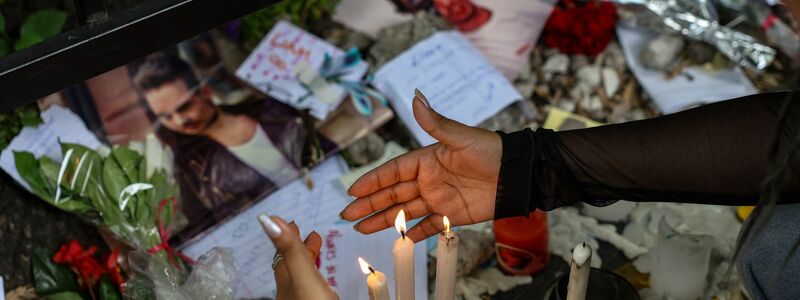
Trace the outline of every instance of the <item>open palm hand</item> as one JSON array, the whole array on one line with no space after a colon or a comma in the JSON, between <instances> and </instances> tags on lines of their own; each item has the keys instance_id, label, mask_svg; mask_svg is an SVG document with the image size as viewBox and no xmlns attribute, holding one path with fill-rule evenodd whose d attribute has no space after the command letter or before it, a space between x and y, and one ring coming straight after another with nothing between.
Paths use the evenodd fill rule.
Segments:
<instances>
[{"instance_id":1,"label":"open palm hand","mask_svg":"<svg viewBox=\"0 0 800 300\"><path fill-rule=\"evenodd\" d=\"M441 116L430 108L424 96L418 92L413 103L414 115L421 127L440 142L402 155L365 174L351 186L348 192L357 198L340 213L343 219L351 221L362 219L354 228L360 232L369 234L394 226L394 221L401 208L406 214L407 219L425 218L406 233L415 241L420 241L443 230L442 216L446 216L455 225L471 224L491 220L494 214L495 196L502 152L500 137L495 133L482 129L467 126Z\"/></svg>"}]
</instances>

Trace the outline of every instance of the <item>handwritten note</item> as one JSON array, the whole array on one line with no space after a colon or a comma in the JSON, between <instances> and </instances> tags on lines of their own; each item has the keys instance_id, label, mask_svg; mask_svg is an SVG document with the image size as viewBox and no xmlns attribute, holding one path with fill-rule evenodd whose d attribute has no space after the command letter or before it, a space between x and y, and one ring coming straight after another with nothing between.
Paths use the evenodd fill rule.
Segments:
<instances>
[{"instance_id":1,"label":"handwritten note","mask_svg":"<svg viewBox=\"0 0 800 300\"><path fill-rule=\"evenodd\" d=\"M362 257L370 263L375 269L385 273L389 286L390 295L394 295L393 264L392 247L394 241L399 236L395 230L389 229L370 235L363 235L352 230L352 226L348 224L338 224L316 228L323 240L323 246L320 253L320 271L325 279L336 291L340 299L369 300L366 278L358 266L357 257ZM418 243L415 247L415 299L427 299L427 260L425 243Z\"/></svg>"},{"instance_id":2,"label":"handwritten note","mask_svg":"<svg viewBox=\"0 0 800 300\"><path fill-rule=\"evenodd\" d=\"M685 75L680 75L670 80L665 79L665 73L647 68L640 63L640 53L651 39L656 38L656 33L629 28L618 24L617 29L619 40L630 68L642 86L646 90L660 110L665 114L669 114L690 108L695 106L753 94L757 92L749 80L738 66L734 66L729 69L711 72L697 67L689 67L684 70Z\"/></svg>"},{"instance_id":3,"label":"handwritten note","mask_svg":"<svg viewBox=\"0 0 800 300\"><path fill-rule=\"evenodd\" d=\"M427 39L420 42L382 67L375 75L374 85L389 98L398 115L405 123L419 143L424 146L436 141L420 128L413 117L412 104L415 88L421 90L426 96L434 109L445 116L471 126L476 125L522 97L494 66L492 66L458 31L438 32Z\"/></svg>"},{"instance_id":4,"label":"handwritten note","mask_svg":"<svg viewBox=\"0 0 800 300\"><path fill-rule=\"evenodd\" d=\"M326 53L334 57L345 54L342 50L329 43L286 21L280 21L271 30L256 48L236 71L237 76L259 90L298 109L309 109L312 116L324 120L330 112L334 110L346 95L345 89L337 85L331 85L336 100L332 102L321 99L313 95L309 95L309 90L297 80L294 74L297 68L307 66L317 71L322 64ZM364 75L368 66L363 60L352 72L342 76L343 80L358 80Z\"/></svg>"},{"instance_id":5,"label":"handwritten note","mask_svg":"<svg viewBox=\"0 0 800 300\"><path fill-rule=\"evenodd\" d=\"M92 149L96 149L102 145L95 135L87 128L81 118L68 109L57 105L53 105L41 113L43 123L36 127L25 127L20 132L0 154L0 167L20 184L30 191L30 188L17 171L13 151L26 151L32 153L35 157L48 156L57 161L61 161L62 157L60 142L80 144Z\"/></svg>"},{"instance_id":6,"label":"handwritten note","mask_svg":"<svg viewBox=\"0 0 800 300\"><path fill-rule=\"evenodd\" d=\"M271 264L276 250L261 228L256 218L261 213L280 216L286 220L295 220L303 236L307 235L311 230L315 230L331 242L322 249L324 267L319 270L337 284L341 292L348 293L340 286L355 286L357 281L365 285L362 272L351 272L349 263L356 267L354 255L372 256L377 261L380 255L390 255L393 240L390 232L367 236L355 233L352 228L352 224L344 224L338 219L338 214L350 201L337 179L349 170L343 159L337 156L327 160L312 170L310 175L315 184L313 190L309 191L301 180L296 180L255 204L240 214L200 237L181 247L182 251L191 257L196 258L214 247L227 247L232 251L240 280L234 287L236 291L236 298L253 298L274 297L276 290ZM420 255L417 267L420 273L426 274L427 257ZM360 299L358 298L344 297L340 295L340 299ZM366 289L363 299L367 299ZM336 232L329 231L334 227Z\"/></svg>"}]
</instances>

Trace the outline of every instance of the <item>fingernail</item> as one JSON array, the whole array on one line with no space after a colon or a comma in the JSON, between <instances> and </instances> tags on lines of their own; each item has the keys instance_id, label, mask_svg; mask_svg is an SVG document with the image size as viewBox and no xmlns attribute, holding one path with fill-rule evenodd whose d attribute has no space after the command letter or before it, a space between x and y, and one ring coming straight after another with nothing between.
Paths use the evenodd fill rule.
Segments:
<instances>
[{"instance_id":1,"label":"fingernail","mask_svg":"<svg viewBox=\"0 0 800 300\"><path fill-rule=\"evenodd\" d=\"M427 99L422 93L420 90L416 89L415 90L415 98L420 100L425 106L426 108L430 109L431 107Z\"/></svg>"},{"instance_id":2,"label":"fingernail","mask_svg":"<svg viewBox=\"0 0 800 300\"><path fill-rule=\"evenodd\" d=\"M279 237L281 233L281 229L271 218L264 214L260 214L258 218L268 236L273 239Z\"/></svg>"}]
</instances>

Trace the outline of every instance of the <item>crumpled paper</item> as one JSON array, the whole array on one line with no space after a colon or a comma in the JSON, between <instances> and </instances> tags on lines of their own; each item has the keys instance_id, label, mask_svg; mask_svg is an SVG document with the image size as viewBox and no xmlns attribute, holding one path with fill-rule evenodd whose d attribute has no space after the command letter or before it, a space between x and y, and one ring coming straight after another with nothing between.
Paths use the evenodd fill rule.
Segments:
<instances>
[{"instance_id":1,"label":"crumpled paper","mask_svg":"<svg viewBox=\"0 0 800 300\"><path fill-rule=\"evenodd\" d=\"M727 57L743 66L757 70L763 70L772 63L776 55L776 50L761 43L751 36L719 24L712 6L705 0L613 0L613 2L620 4L618 9L622 20L639 28L645 28L662 32L672 32L680 34L687 38L706 42L714 46Z\"/></svg>"}]
</instances>

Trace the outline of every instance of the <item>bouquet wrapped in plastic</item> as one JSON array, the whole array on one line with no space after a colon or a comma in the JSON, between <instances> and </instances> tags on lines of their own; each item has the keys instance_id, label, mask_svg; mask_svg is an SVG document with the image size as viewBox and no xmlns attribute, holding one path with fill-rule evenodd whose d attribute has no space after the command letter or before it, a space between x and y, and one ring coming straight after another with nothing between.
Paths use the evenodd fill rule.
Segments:
<instances>
[{"instance_id":1,"label":"bouquet wrapped in plastic","mask_svg":"<svg viewBox=\"0 0 800 300\"><path fill-rule=\"evenodd\" d=\"M19 173L28 184L32 193L58 208L78 215L92 223L107 229L122 241L135 249L149 250L165 243L168 238L160 235L168 230L157 227L160 221L164 227L173 225L179 216L175 205L161 205L164 209L158 212L162 215L156 215L157 209L162 202L173 201L178 190L176 185L172 183L165 169L161 168L148 170L148 159L142 154L126 146L116 146L109 151L90 149L82 145L62 143L61 147L63 158L59 163L46 155L39 158L28 152L14 152L15 163Z\"/></svg>"},{"instance_id":2,"label":"bouquet wrapped in plastic","mask_svg":"<svg viewBox=\"0 0 800 300\"><path fill-rule=\"evenodd\" d=\"M178 190L169 171L169 153L152 135L142 143L133 143L128 146L115 146L110 149L104 147L94 150L79 144L61 143L62 161L57 161L48 156L36 157L30 152L14 152L15 165L20 175L29 186L32 193L59 209L75 214L113 234L116 239L132 248L127 258L130 266L129 278L122 289L125 297L131 299L190 299L200 295L214 295L215 299L233 299L231 284L235 273L231 256L224 252L213 250L203 256L198 264L171 248L168 241L172 231L185 221L179 211L176 197Z\"/></svg>"}]
</instances>

